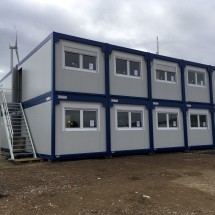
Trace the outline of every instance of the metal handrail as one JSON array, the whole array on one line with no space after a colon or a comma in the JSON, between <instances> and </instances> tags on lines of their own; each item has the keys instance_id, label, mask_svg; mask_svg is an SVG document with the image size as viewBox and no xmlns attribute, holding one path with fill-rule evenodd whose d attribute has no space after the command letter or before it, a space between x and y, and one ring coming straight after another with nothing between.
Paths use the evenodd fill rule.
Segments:
<instances>
[{"instance_id":1,"label":"metal handrail","mask_svg":"<svg viewBox=\"0 0 215 215\"><path fill-rule=\"evenodd\" d=\"M23 116L27 130L29 137L33 152L35 159L37 157L36 154L36 153L33 142L30 131L26 118L23 108L21 103L20 102L21 111L22 109Z\"/></svg>"},{"instance_id":2,"label":"metal handrail","mask_svg":"<svg viewBox=\"0 0 215 215\"><path fill-rule=\"evenodd\" d=\"M4 111L6 118L6 120L10 134L11 139L12 141L12 145L13 143L13 130L11 121L11 117L10 117L8 109L7 102L3 87L2 88L2 84L0 87L2 95L2 99L3 109L2 111Z\"/></svg>"}]
</instances>

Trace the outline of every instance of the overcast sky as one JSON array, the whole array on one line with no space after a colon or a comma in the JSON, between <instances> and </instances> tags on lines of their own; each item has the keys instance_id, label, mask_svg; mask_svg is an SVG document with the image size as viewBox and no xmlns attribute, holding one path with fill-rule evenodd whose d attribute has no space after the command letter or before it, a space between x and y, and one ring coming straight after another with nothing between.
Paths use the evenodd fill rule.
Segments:
<instances>
[{"instance_id":1,"label":"overcast sky","mask_svg":"<svg viewBox=\"0 0 215 215\"><path fill-rule=\"evenodd\" d=\"M211 0L110 0L0 0L0 79L10 70L10 57L9 44L13 45L15 41L15 34L14 25L17 27L20 61L43 40L47 36L53 31L59 32L72 35L137 49L154 53L156 52L156 36L159 35L160 47L160 54L164 55L211 65L215 65L215 1ZM14 55L14 64L18 63Z\"/></svg>"}]
</instances>

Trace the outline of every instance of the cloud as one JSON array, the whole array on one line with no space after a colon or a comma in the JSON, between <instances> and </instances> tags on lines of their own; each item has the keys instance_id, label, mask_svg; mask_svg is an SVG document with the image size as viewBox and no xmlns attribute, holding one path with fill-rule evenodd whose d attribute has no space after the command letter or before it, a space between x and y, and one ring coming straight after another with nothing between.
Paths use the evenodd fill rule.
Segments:
<instances>
[{"instance_id":1,"label":"cloud","mask_svg":"<svg viewBox=\"0 0 215 215\"><path fill-rule=\"evenodd\" d=\"M55 0L24 0L20 1L10 0L1 0L0 15L0 71L1 69L0 77L9 70L10 58L9 43L13 45L15 38L15 31L13 25L15 23L18 33L20 58L22 59L48 35L53 31L115 44L128 47L152 52L156 52L156 36L159 35L160 47L160 54L207 64L215 65L214 55L215 55L214 45L215 31L213 22L215 18L214 10L215 6L215 2L211 0L206 0L203 2L199 0L191 0L187 1L183 0L179 2L175 0L156 0L152 1L140 0L108 0L104 1L98 0L63 0L59 1Z\"/></svg>"}]
</instances>

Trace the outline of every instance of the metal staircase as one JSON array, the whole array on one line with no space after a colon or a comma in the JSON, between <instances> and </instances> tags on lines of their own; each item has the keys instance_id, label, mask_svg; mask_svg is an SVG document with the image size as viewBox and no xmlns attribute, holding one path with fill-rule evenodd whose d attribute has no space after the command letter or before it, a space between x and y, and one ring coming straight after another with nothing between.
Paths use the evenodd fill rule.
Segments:
<instances>
[{"instance_id":1,"label":"metal staircase","mask_svg":"<svg viewBox=\"0 0 215 215\"><path fill-rule=\"evenodd\" d=\"M3 89L1 85L0 89L1 97L1 114L3 118L8 142L8 153L10 156L11 160L13 160L23 158L35 158L37 157L29 129L26 119L24 111L21 103L7 103L5 94Z\"/></svg>"}]
</instances>

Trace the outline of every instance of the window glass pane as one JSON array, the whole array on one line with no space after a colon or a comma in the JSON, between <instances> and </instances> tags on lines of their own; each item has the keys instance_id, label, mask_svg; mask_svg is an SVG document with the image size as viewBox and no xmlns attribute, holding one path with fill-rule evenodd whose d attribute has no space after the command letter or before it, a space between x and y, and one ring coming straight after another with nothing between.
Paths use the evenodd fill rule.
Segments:
<instances>
[{"instance_id":1,"label":"window glass pane","mask_svg":"<svg viewBox=\"0 0 215 215\"><path fill-rule=\"evenodd\" d=\"M176 82L176 73L174 72L167 72L167 81L174 82Z\"/></svg>"},{"instance_id":2,"label":"window glass pane","mask_svg":"<svg viewBox=\"0 0 215 215\"><path fill-rule=\"evenodd\" d=\"M178 122L177 118L178 114L174 113L170 113L169 116L169 127L173 128L171 127L175 128L173 127L177 128L178 126Z\"/></svg>"},{"instance_id":3,"label":"window glass pane","mask_svg":"<svg viewBox=\"0 0 215 215\"><path fill-rule=\"evenodd\" d=\"M129 127L129 125L128 112L117 112L118 127Z\"/></svg>"},{"instance_id":4,"label":"window glass pane","mask_svg":"<svg viewBox=\"0 0 215 215\"><path fill-rule=\"evenodd\" d=\"M70 52L65 52L65 66L79 68L80 66L79 58L79 54Z\"/></svg>"},{"instance_id":5,"label":"window glass pane","mask_svg":"<svg viewBox=\"0 0 215 215\"><path fill-rule=\"evenodd\" d=\"M96 128L97 126L97 111L88 111L84 110L83 113L83 127L86 128Z\"/></svg>"},{"instance_id":6,"label":"window glass pane","mask_svg":"<svg viewBox=\"0 0 215 215\"><path fill-rule=\"evenodd\" d=\"M165 71L160 70L156 70L156 79L161 80L165 80Z\"/></svg>"},{"instance_id":7,"label":"window glass pane","mask_svg":"<svg viewBox=\"0 0 215 215\"><path fill-rule=\"evenodd\" d=\"M142 127L142 113L140 112L131 112L131 127Z\"/></svg>"},{"instance_id":8,"label":"window glass pane","mask_svg":"<svg viewBox=\"0 0 215 215\"><path fill-rule=\"evenodd\" d=\"M190 121L191 127L198 127L198 116L193 114L191 114L190 117Z\"/></svg>"},{"instance_id":9,"label":"window glass pane","mask_svg":"<svg viewBox=\"0 0 215 215\"><path fill-rule=\"evenodd\" d=\"M188 83L191 84L196 84L195 77L195 72L191 71L188 71Z\"/></svg>"},{"instance_id":10,"label":"window glass pane","mask_svg":"<svg viewBox=\"0 0 215 215\"><path fill-rule=\"evenodd\" d=\"M158 113L158 127L167 127L167 116L166 118L167 114L165 113Z\"/></svg>"},{"instance_id":11,"label":"window glass pane","mask_svg":"<svg viewBox=\"0 0 215 215\"><path fill-rule=\"evenodd\" d=\"M85 69L92 70L96 70L96 57L94 56L83 55L83 68Z\"/></svg>"},{"instance_id":12,"label":"window glass pane","mask_svg":"<svg viewBox=\"0 0 215 215\"><path fill-rule=\"evenodd\" d=\"M200 125L200 127L207 127L207 116L205 115L199 115Z\"/></svg>"},{"instance_id":13,"label":"window glass pane","mask_svg":"<svg viewBox=\"0 0 215 215\"><path fill-rule=\"evenodd\" d=\"M80 128L80 111L78 110L65 110L65 127L68 128Z\"/></svg>"},{"instance_id":14,"label":"window glass pane","mask_svg":"<svg viewBox=\"0 0 215 215\"><path fill-rule=\"evenodd\" d=\"M197 73L197 84L203 86L205 85L204 74L205 73Z\"/></svg>"},{"instance_id":15,"label":"window glass pane","mask_svg":"<svg viewBox=\"0 0 215 215\"><path fill-rule=\"evenodd\" d=\"M140 64L141 63L137 62L130 61L130 75L133 76L140 76Z\"/></svg>"},{"instance_id":16,"label":"window glass pane","mask_svg":"<svg viewBox=\"0 0 215 215\"><path fill-rule=\"evenodd\" d=\"M127 61L125 60L120 59L116 59L116 73L119 74L127 75Z\"/></svg>"}]
</instances>

